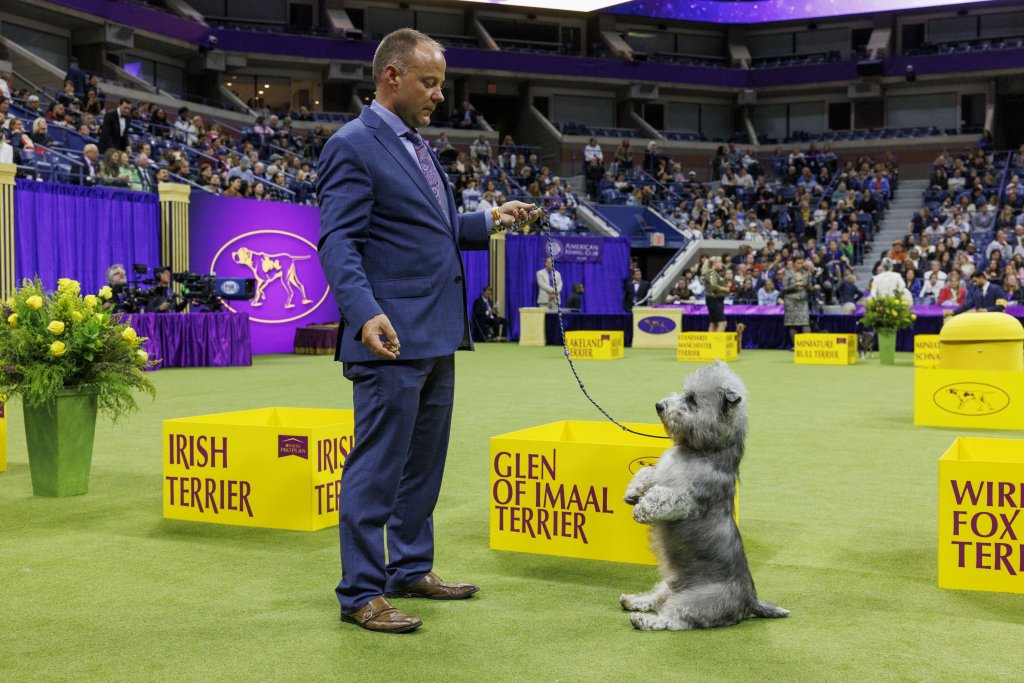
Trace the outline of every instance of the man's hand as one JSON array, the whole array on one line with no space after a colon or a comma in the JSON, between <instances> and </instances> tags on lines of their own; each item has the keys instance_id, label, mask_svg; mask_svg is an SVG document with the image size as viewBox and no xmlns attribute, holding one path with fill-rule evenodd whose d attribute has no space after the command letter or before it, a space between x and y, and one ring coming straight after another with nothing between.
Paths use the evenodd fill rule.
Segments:
<instances>
[{"instance_id":1,"label":"man's hand","mask_svg":"<svg viewBox=\"0 0 1024 683\"><path fill-rule=\"evenodd\" d=\"M510 201L498 207L500 216L501 226L508 228L521 223L525 224L534 222L536 219L543 215L543 210L538 210L536 204L529 204L518 201Z\"/></svg>"},{"instance_id":2,"label":"man's hand","mask_svg":"<svg viewBox=\"0 0 1024 683\"><path fill-rule=\"evenodd\" d=\"M375 355L381 358L393 360L397 358L399 354L400 344L396 334L389 320L385 314L379 314L366 322L362 327L361 338L363 344Z\"/></svg>"}]
</instances>

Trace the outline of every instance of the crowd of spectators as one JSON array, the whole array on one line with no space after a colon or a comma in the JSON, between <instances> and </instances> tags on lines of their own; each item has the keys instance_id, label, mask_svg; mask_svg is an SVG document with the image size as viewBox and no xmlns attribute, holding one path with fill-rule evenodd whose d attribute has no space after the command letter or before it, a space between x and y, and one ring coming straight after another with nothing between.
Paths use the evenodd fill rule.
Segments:
<instances>
[{"instance_id":1,"label":"crowd of spectators","mask_svg":"<svg viewBox=\"0 0 1024 683\"><path fill-rule=\"evenodd\" d=\"M945 151L933 161L923 205L909 222L906 236L893 242L888 250L879 254L878 269L883 258L892 259L893 271L902 275L915 303L955 307L963 303L967 286L973 273L982 271L988 281L1004 288L1008 305L1024 305L1024 295L1020 284L1024 279L1024 187L1020 179L1024 174L1024 145L1016 153L996 155L988 148L980 144L977 149L964 150L958 153Z\"/></svg>"}]
</instances>

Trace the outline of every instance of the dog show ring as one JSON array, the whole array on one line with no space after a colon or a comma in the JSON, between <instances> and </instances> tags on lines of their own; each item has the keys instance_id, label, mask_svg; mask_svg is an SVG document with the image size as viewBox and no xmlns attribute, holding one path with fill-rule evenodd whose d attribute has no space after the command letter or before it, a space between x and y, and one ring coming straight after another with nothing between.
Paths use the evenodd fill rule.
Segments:
<instances>
[{"instance_id":1,"label":"dog show ring","mask_svg":"<svg viewBox=\"0 0 1024 683\"><path fill-rule=\"evenodd\" d=\"M353 410L280 408L276 407L165 420L163 424L163 514L164 518L234 525L309 531L338 525L337 505L341 472L354 443Z\"/></svg>"}]
</instances>

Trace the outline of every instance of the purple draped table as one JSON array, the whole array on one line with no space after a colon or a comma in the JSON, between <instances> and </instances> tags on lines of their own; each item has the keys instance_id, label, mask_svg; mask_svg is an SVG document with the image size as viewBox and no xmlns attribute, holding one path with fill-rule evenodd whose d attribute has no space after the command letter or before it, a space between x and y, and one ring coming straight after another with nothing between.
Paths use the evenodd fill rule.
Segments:
<instances>
[{"instance_id":1,"label":"purple draped table","mask_svg":"<svg viewBox=\"0 0 1024 683\"><path fill-rule=\"evenodd\" d=\"M155 369L167 367L206 367L251 366L251 344L248 315L243 313L220 312L208 313L146 313L130 315L131 324L140 336L147 338L143 346L152 359L158 359L162 362Z\"/></svg>"},{"instance_id":2,"label":"purple draped table","mask_svg":"<svg viewBox=\"0 0 1024 683\"><path fill-rule=\"evenodd\" d=\"M324 355L334 354L336 350L339 330L339 324L318 324L296 329L294 340L294 353L299 354Z\"/></svg>"}]
</instances>

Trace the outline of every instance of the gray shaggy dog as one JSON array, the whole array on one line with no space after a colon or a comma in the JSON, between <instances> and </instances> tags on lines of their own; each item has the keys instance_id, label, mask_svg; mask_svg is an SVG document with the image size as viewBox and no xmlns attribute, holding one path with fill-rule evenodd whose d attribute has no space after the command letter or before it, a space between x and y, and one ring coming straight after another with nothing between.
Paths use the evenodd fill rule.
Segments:
<instances>
[{"instance_id":1,"label":"gray shaggy dog","mask_svg":"<svg viewBox=\"0 0 1024 683\"><path fill-rule=\"evenodd\" d=\"M748 424L746 390L740 378L723 363L718 361L687 376L681 394L673 394L656 404L657 411L675 446L665 451L654 466L642 468L626 488L625 501L634 506L633 517L639 523L651 525L652 548L658 558L663 579L647 594L620 596L620 602L635 628L643 630L683 630L734 625L751 616L771 618L786 617L789 611L758 599L738 528L733 520L735 488Z\"/></svg>"}]
</instances>

